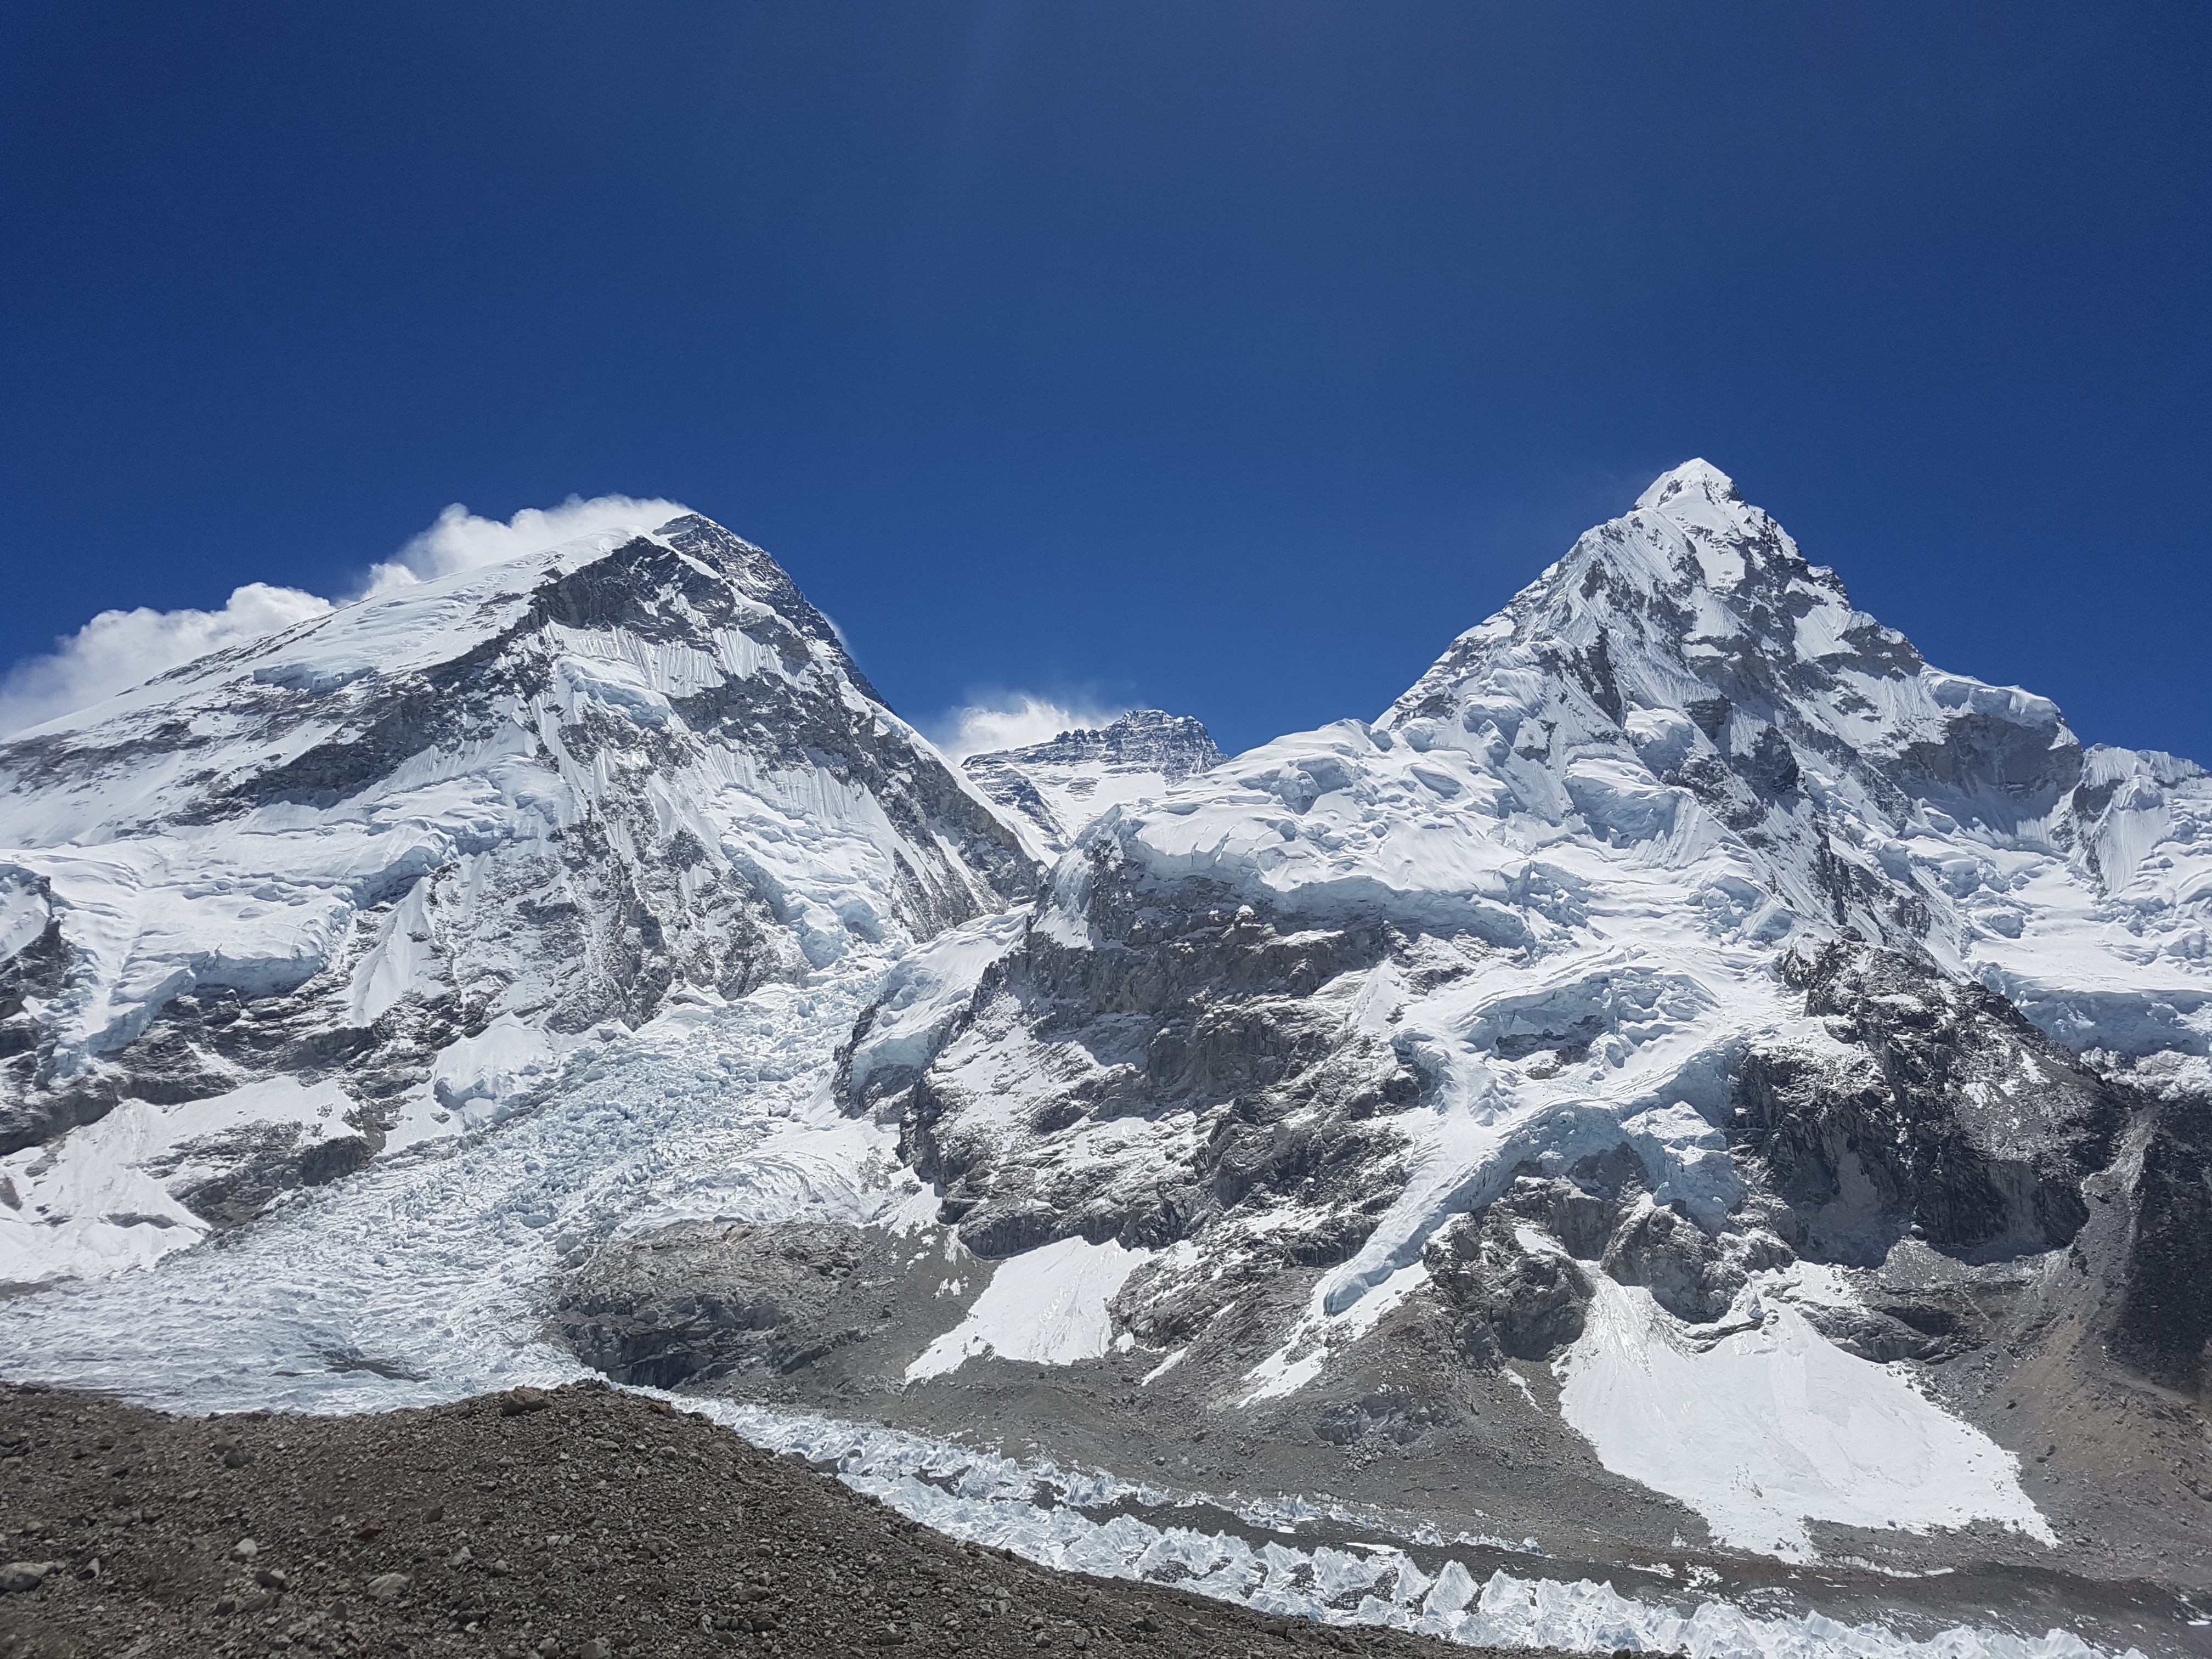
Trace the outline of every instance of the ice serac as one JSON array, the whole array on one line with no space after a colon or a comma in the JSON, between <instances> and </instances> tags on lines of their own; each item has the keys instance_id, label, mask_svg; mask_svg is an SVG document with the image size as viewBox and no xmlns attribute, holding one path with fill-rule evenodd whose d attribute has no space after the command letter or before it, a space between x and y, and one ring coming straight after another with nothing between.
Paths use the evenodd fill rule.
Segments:
<instances>
[{"instance_id":1,"label":"ice serac","mask_svg":"<svg viewBox=\"0 0 2212 1659\"><path fill-rule=\"evenodd\" d=\"M598 1045L681 999L735 1000L772 981L803 981L860 942L926 939L1030 893L1036 868L1013 834L876 695L827 623L769 556L701 516L586 539L369 599L255 644L215 654L0 747L0 1279L30 1281L137 1264L258 1211L278 1192L355 1168L387 1146L483 1126L544 1093Z\"/></svg>"},{"instance_id":2,"label":"ice serac","mask_svg":"<svg viewBox=\"0 0 2212 1659\"><path fill-rule=\"evenodd\" d=\"M1021 831L1025 842L1041 859L1051 860L1066 850L1082 828L1109 808L1150 799L1218 763L1223 757L1203 724L1195 719L1144 708L1130 712L1102 728L1067 731L1041 744L968 756L962 763L964 773Z\"/></svg>"},{"instance_id":3,"label":"ice serac","mask_svg":"<svg viewBox=\"0 0 2212 1659\"><path fill-rule=\"evenodd\" d=\"M841 1083L850 1109L894 1124L963 1250L1003 1260L1072 1238L1151 1253L1113 1302L1114 1328L1163 1370L1146 1387L1206 1411L1249 1413L1278 1442L1407 1448L1601 1534L1626 1526L1621 1477L1668 1494L1734 1543L1803 1554L1820 1528L1984 1527L2033 1554L2122 1453L2151 1468L2177 1451L2124 1401L2145 1383L2203 1409L2211 1328L2212 779L2186 761L2081 744L2050 700L1934 668L1710 465L1694 461L1659 478L1626 515L1593 529L1498 614L1464 634L1382 718L1288 736L1096 819L1058 861L1024 929L968 934L901 972L929 989L927 1024L890 1004L863 1018ZM1723 1413L1740 1480L1774 1495L1729 1508L1726 1472L1666 1465L1617 1395L1572 1380L1648 1374L1661 1346L1760 1407ZM1952 1510L1910 1500L1890 1477L1827 1466L1838 1420L1871 1423L1958 1496ZM1578 1431L1539 1489L1485 1452L1521 1411ZM2146 1496L2131 1524L2179 1548L2187 1516ZM1924 1366L1933 1416L1896 1392L1893 1364Z\"/></svg>"}]
</instances>

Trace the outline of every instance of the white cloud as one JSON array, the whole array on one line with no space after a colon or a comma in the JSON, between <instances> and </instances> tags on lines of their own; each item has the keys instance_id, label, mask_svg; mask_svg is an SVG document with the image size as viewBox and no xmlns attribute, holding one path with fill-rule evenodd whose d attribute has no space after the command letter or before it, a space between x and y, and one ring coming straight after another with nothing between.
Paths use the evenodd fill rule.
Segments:
<instances>
[{"instance_id":1,"label":"white cloud","mask_svg":"<svg viewBox=\"0 0 2212 1659\"><path fill-rule=\"evenodd\" d=\"M18 661L0 681L0 737L91 704L198 657L253 640L331 611L331 602L301 590L256 582L236 588L222 611L185 609L164 612L143 607L102 611L73 635L58 641L54 653Z\"/></svg>"},{"instance_id":2,"label":"white cloud","mask_svg":"<svg viewBox=\"0 0 2212 1659\"><path fill-rule=\"evenodd\" d=\"M1063 702L1018 691L975 694L977 701L949 711L931 726L929 734L939 749L956 764L966 756L1040 744L1068 731L1105 726L1127 711L1126 708L1104 708L1079 699Z\"/></svg>"},{"instance_id":3,"label":"white cloud","mask_svg":"<svg viewBox=\"0 0 2212 1659\"><path fill-rule=\"evenodd\" d=\"M525 508L504 523L472 514L460 502L447 506L430 527L410 539L392 559L371 567L369 592L522 556L586 535L618 529L646 532L690 510L679 503L656 498L635 498L617 495L584 500L574 495L550 509Z\"/></svg>"},{"instance_id":4,"label":"white cloud","mask_svg":"<svg viewBox=\"0 0 2212 1659\"><path fill-rule=\"evenodd\" d=\"M334 602L299 589L257 582L235 588L223 609L159 611L145 607L102 611L74 634L58 639L52 653L18 660L0 679L0 738L90 705L209 653L249 641L331 611ZM532 553L587 534L612 530L648 531L690 510L677 502L611 495L586 501L574 496L555 508L522 510L505 523L477 516L458 503L447 507L430 527L410 540L392 559L371 566L359 596Z\"/></svg>"}]
</instances>

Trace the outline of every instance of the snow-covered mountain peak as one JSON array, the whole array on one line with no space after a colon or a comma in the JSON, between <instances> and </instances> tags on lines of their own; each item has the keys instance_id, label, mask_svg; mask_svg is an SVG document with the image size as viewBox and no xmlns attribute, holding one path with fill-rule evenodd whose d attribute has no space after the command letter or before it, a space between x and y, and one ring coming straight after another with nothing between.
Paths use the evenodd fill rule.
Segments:
<instances>
[{"instance_id":1,"label":"snow-covered mountain peak","mask_svg":"<svg viewBox=\"0 0 2212 1659\"><path fill-rule=\"evenodd\" d=\"M1094 821L1060 862L1027 929L983 923L925 955L851 1052L848 1097L894 1121L969 1249L995 1257L1073 1237L1157 1253L1124 1316L1212 1408L1243 1410L1334 1383L1340 1401L1394 1373L1365 1334L1393 1319L1407 1341L1443 1309L1476 1310L1462 1353L1553 1358L1585 1328L1584 1289L1620 1321L1576 1363L1685 1340L1668 1320L1712 1327L1758 1276L1804 1261L1871 1269L1907 1239L1972 1262L2014 1260L2067 1243L2083 1222L2082 1182L2106 1165L2136 1079L2178 1097L2212 1084L2212 787L2185 763L2081 747L2047 699L1935 670L1708 465L1662 479L1638 508L1589 532L1496 617L1468 632L1373 726L1352 719L1279 738ZM1720 1460L1802 1459L1796 1425L1752 1415ZM2115 1345L2157 1348L2172 1322L2145 1301L2113 1323ZM1726 1519L1732 1499L1705 1494L1688 1465L1638 1474ZM2034 1531L2042 1522L2008 1478L1974 1511ZM1578 1419L1613 1468L1646 1425ZM1765 1541L1790 1536L1796 1518L1768 1510L1740 1523ZM1839 1520L1857 1500L1839 1491L1789 1500ZM1649 1290L1660 1311L1618 1303L1598 1279ZM2196 1387L2203 1366L2186 1354L2154 1365Z\"/></svg>"},{"instance_id":2,"label":"snow-covered mountain peak","mask_svg":"<svg viewBox=\"0 0 2212 1659\"><path fill-rule=\"evenodd\" d=\"M1085 825L1109 807L1148 799L1219 763L1223 757L1202 722L1152 708L1130 711L1102 728L1065 731L1047 742L1019 749L970 755L962 763L969 780L1000 807L1039 859L1048 862L1066 850Z\"/></svg>"},{"instance_id":3,"label":"snow-covered mountain peak","mask_svg":"<svg viewBox=\"0 0 2212 1659\"><path fill-rule=\"evenodd\" d=\"M1807 579L1842 596L1827 571L1814 572L1803 560L1794 542L1766 513L1745 501L1731 478L1703 460L1692 460L1660 477L1638 497L1634 512L1665 519L1688 539L1696 568L1684 571L1698 585L1723 594L1747 585L1767 588Z\"/></svg>"},{"instance_id":4,"label":"snow-covered mountain peak","mask_svg":"<svg viewBox=\"0 0 2212 1659\"><path fill-rule=\"evenodd\" d=\"M1686 492L1699 495L1714 502L1742 503L1733 478L1702 458L1693 458L1658 476L1638 497L1634 506L1640 510L1657 510Z\"/></svg>"},{"instance_id":5,"label":"snow-covered mountain peak","mask_svg":"<svg viewBox=\"0 0 2212 1659\"><path fill-rule=\"evenodd\" d=\"M103 701L12 735L11 744L98 727L149 710L164 710L216 686L249 679L265 685L328 692L373 675L416 672L485 644L502 631L549 619L573 623L622 619L651 635L679 634L720 610L725 619L781 617L783 626L820 646L834 671L866 686L827 618L811 605L769 554L695 513L647 528L604 529L551 546L443 575L401 582L287 629L195 659ZM592 572L556 592L545 585ZM696 604L709 589L715 593L702 611Z\"/></svg>"},{"instance_id":6,"label":"snow-covered mountain peak","mask_svg":"<svg viewBox=\"0 0 2212 1659\"><path fill-rule=\"evenodd\" d=\"M548 1088L570 1055L690 994L720 1000L814 975L844 957L926 938L1030 892L1036 868L1012 830L877 697L827 623L767 554L702 517L686 514L641 536L615 531L378 595L274 636L212 655L0 746L0 938L16 946L0 964L0 1151L40 1161L33 1224L0 1235L24 1244L20 1275L89 1271L187 1243L210 1217L237 1218L313 1169L336 1174L387 1144L482 1124ZM154 1148L149 1165L94 1152L108 1142ZM80 1125L56 1157L28 1148ZM159 1217L160 1226L100 1221L100 1214Z\"/></svg>"},{"instance_id":7,"label":"snow-covered mountain peak","mask_svg":"<svg viewBox=\"0 0 2212 1659\"><path fill-rule=\"evenodd\" d=\"M1790 535L1708 464L1692 461L1656 482L1630 514L1593 529L1498 614L1463 635L1381 721L1419 745L1462 748L1511 775L1540 757L1524 732L1540 732L1545 769L1556 773L1603 748L1661 781L1692 788L1739 830L1794 800L1898 827L1923 802L1957 820L1985 823L2007 833L2053 811L2081 778L2081 746L2050 700L1930 668L1907 638L1854 607L1835 573L1808 563ZM1539 789L1522 805L1547 813Z\"/></svg>"},{"instance_id":8,"label":"snow-covered mountain peak","mask_svg":"<svg viewBox=\"0 0 2212 1659\"><path fill-rule=\"evenodd\" d=\"M1986 978L2051 1019L2058 983L2096 961L2094 976L2137 979L2146 937L2154 978L2195 980L2195 941L2212 912L2193 829L2212 795L2181 763L2120 750L2101 753L2094 766L2049 698L1933 668L1905 636L1855 608L1834 572L1810 564L1786 532L1708 463L1692 461L1655 483L1635 510L1588 532L1499 613L1464 634L1371 728L1352 720L1281 738L1211 770L1150 808L1125 810L1097 841L1123 867L1168 883L1200 877L1290 915L1486 928L1492 942L1526 945L1588 925L1614 939L1641 935L1645 921L1596 921L1658 876L1738 944L1859 936ZM1056 878L1052 926L1070 940L1084 936L1088 877L1073 868ZM2028 868L2063 874L2039 907L2016 897ZM2063 931L2082 959L2057 973L2051 949ZM1553 881L1573 901L1537 900ZM2164 1042L2136 1032L2131 1050ZM2202 1006L2192 988L2172 1007Z\"/></svg>"},{"instance_id":9,"label":"snow-covered mountain peak","mask_svg":"<svg viewBox=\"0 0 2212 1659\"><path fill-rule=\"evenodd\" d=\"M1850 655L1854 632L1878 637L1900 666L1920 665L1908 642L1853 609L1834 573L1809 565L1787 532L1762 510L1745 501L1727 477L1704 462L1691 462L1654 482L1629 514L1589 530L1499 613L1465 634L1398 708L1467 676L1509 641L1589 650L1603 637L1607 655L1647 658L1625 665L1650 682L1649 691L1692 690L1682 680L1711 680L1727 657L1764 656L1813 664Z\"/></svg>"},{"instance_id":10,"label":"snow-covered mountain peak","mask_svg":"<svg viewBox=\"0 0 2212 1659\"><path fill-rule=\"evenodd\" d=\"M1121 857L1168 881L1204 873L1233 890L1304 915L1389 915L1431 927L1482 915L1497 941L1543 939L1564 913L1534 902L1522 884L1573 866L1574 911L1590 921L1663 869L1681 895L1743 942L1854 934L2024 987L2047 981L2048 952L2019 942L2028 927L2005 866L2014 857L2065 866L2076 894L2062 909L2080 918L2164 866L2141 840L2178 822L2146 803L2196 795L2138 757L2106 757L2095 775L2136 767L2139 781L2084 783L2083 750L2049 699L1932 668L1903 635L1852 607L1843 585L1709 464L1690 463L1653 485L1640 507L1589 531L1496 616L1465 633L1370 729L1353 720L1279 739L1217 768L1150 809L1121 812L1109 836ZM2183 880L2128 908L2125 930L2194 938L2205 896ZM1056 881L1055 928L1080 937L1085 877L1069 870ZM2099 921L2076 935L2124 956L2136 949Z\"/></svg>"}]
</instances>

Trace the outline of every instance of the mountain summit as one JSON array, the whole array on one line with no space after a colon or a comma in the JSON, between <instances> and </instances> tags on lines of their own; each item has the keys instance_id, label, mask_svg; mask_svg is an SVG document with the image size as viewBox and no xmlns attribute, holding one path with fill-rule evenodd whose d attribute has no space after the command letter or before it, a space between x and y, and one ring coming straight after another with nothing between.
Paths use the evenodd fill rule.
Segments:
<instances>
[{"instance_id":1,"label":"mountain summit","mask_svg":"<svg viewBox=\"0 0 2212 1659\"><path fill-rule=\"evenodd\" d=\"M2034 1554L2082 1519L2098 1455L2164 1456L2125 1425L2127 1378L2203 1399L2212 1326L2212 1143L2205 1136L2212 1014L2212 779L2170 757L2081 747L2048 699L1934 669L1709 465L1672 471L1450 648L1382 717L1285 737L1098 818L1075 841L1021 928L947 938L972 990L865 1018L841 1082L852 1109L892 1125L962 1248L1048 1286L1104 1285L1101 1328L1147 1358L1146 1410L1253 1425L1292 1482L1300 1445L1388 1451L1351 1489L1383 1503L1449 1467L1486 1512L1543 1507L1570 1528L1661 1544L1683 1521L1628 1494L1663 1492L1733 1547L1807 1556L1818 1528L2006 1528ZM2038 1455L2094 1422L2100 1450L2055 1489L2027 1488L2004 1448ZM1885 1449L1873 1467L1828 1442L1835 1411ZM1059 1425L1046 1443L1103 1458L1106 1430ZM2130 1525L2179 1549L2181 1515L2152 1504ZM1884 1366L1925 1365L1923 1393Z\"/></svg>"},{"instance_id":2,"label":"mountain summit","mask_svg":"<svg viewBox=\"0 0 2212 1659\"><path fill-rule=\"evenodd\" d=\"M1110 806L1149 798L1218 763L1223 757L1201 721L1156 710L1134 710L1099 729L1076 729L1029 747L970 755L961 763L967 776L999 805L1038 857L1048 861L1065 852L1082 827Z\"/></svg>"}]
</instances>

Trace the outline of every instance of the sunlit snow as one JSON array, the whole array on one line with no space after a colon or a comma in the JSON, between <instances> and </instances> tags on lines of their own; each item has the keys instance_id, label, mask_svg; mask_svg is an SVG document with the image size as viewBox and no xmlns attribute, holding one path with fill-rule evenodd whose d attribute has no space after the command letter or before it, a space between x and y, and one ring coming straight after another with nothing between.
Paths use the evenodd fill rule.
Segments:
<instances>
[{"instance_id":1,"label":"sunlit snow","mask_svg":"<svg viewBox=\"0 0 2212 1659\"><path fill-rule=\"evenodd\" d=\"M544 988L518 978L482 1025L442 1050L376 1164L350 1180L297 1192L216 1248L167 1185L225 1131L323 1135L337 1101L297 1083L258 1083L179 1111L140 1101L1 1164L0 1281L75 1280L0 1304L0 1375L96 1388L181 1409L376 1409L580 1374L539 1333L546 1283L592 1244L688 1219L927 1224L938 1200L898 1160L896 1131L836 1109L840 1044L853 1087L924 1066L977 1103L959 1126L990 1154L1146 1185L1190 1162L1198 1119L1185 1109L1038 1130L1038 1106L1104 1065L1013 1023L961 1024L976 987L1024 934L1089 947L1088 884L1113 860L1163 890L1188 881L1266 913L1269 927L1392 927L1407 943L1396 956L1316 988L1310 1000L1421 1073L1420 1097L1376 1117L1403 1148L1405 1184L1243 1376L1245 1400L1294 1395L1423 1286L1426 1243L1530 1167L1556 1176L1585 1157L1632 1146L1660 1202L1717 1226L1743 1194L1723 1134L1732 1063L1755 1040L1849 1056L1776 976L1792 944L1844 925L1844 902L1812 881L1813 852L1924 911L1928 955L2001 990L2055 1036L2185 1073L2212 1048L2212 781L2172 757L2091 749L2076 791L2027 814L1944 792L1891 799L1837 755L1902 764L1968 716L2039 756L2073 742L2045 699L1857 651L1907 652L1710 468L1694 463L1658 481L1630 516L1593 532L1510 611L1472 630L1385 716L1280 738L1173 789L1131 797L1091 826L1035 913L984 918L916 948L889 918L906 844L874 800L820 769L773 772L738 750L702 755L654 806L728 865L795 940L794 975L736 1000L679 987L650 1024L553 1032L533 1020ZM538 734L518 720L472 750L408 761L338 811L277 804L250 820L164 823L205 752L150 746L96 799L27 787L5 800L0 945L13 951L65 913L76 968L50 1013L63 1064L97 1065L194 986L283 992L336 963L350 1018L369 1022L430 989L427 883L440 872L465 890L495 855L554 836L604 782L592 764L533 761ZM1986 1519L2049 1540L2008 1455L1890 1370L1844 1355L1778 1294L1694 1332L1598 1273L1589 1322L1560 1367L1565 1413L1610 1468L1690 1504L1729 1545L1802 1558L1812 1522L1922 1529ZM1384 1623L1472 1642L1734 1655L2068 1659L2082 1643L1960 1630L1917 1644L1880 1630L1630 1600L1603 1586L1279 1544L1103 1509L1174 1497L916 1437L722 1404L705 1407L759 1442L839 1463L848 1481L943 1529L1090 1571L1146 1577L1334 1622ZM326 690L416 666L515 619L532 581L605 550L581 545L407 588L319 631L173 675L56 727L160 708L232 678ZM1208 1273L1239 1234L1295 1220L1289 1206L1158 1255L1068 1237L1002 1262L960 1325L913 1357L907 1376L927 1382L981 1355L1061 1365L1107 1352L1114 1296L1148 1261L1147 1295L1176 1273ZM1735 763L1763 736L1692 671L1753 637L1741 599L1755 556L1787 562L1800 720L1822 735L1754 842L1674 779L1696 759ZM725 630L712 648L580 632L557 639L546 718L662 733L675 700L715 678L793 672L750 636ZM1680 634L1647 648L1621 632L1620 586L1636 613L1694 569ZM1619 710L1564 689L1555 652L1605 647ZM1834 1273L1800 1263L1798 1299L1848 1299ZM331 735L311 720L287 735L278 764ZM219 752L228 716L213 702L191 717Z\"/></svg>"},{"instance_id":2,"label":"sunlit snow","mask_svg":"<svg viewBox=\"0 0 2212 1659\"><path fill-rule=\"evenodd\" d=\"M905 1370L907 1381L919 1381L953 1371L969 1358L988 1353L1006 1359L1061 1364L1105 1355L1112 1333L1107 1305L1132 1273L1152 1258L1152 1251L1127 1249L1111 1240L1096 1245L1078 1237L1052 1243L1003 1261L959 1327L937 1338Z\"/></svg>"},{"instance_id":3,"label":"sunlit snow","mask_svg":"<svg viewBox=\"0 0 2212 1659\"><path fill-rule=\"evenodd\" d=\"M1795 1559L1812 1559L1808 1520L1918 1531L1991 1518L2051 1545L2057 1540L2019 1485L2017 1460L1979 1431L1948 1414L1895 1370L1842 1352L1785 1302L1762 1303L1755 1291L1717 1328L1686 1327L1659 1309L1646 1289L1621 1286L1599 1273L1585 1333L1559 1364L1565 1419L1590 1439L1607 1468L1681 1499L1704 1516L1721 1543Z\"/></svg>"}]
</instances>

